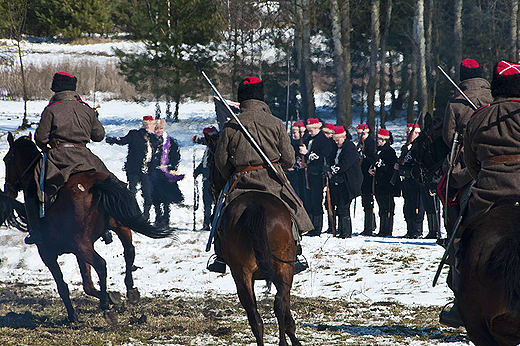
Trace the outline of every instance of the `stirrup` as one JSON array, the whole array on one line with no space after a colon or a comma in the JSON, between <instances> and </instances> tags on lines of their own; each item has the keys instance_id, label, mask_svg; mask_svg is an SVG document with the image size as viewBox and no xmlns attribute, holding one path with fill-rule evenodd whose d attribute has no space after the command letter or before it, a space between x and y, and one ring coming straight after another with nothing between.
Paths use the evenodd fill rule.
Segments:
<instances>
[{"instance_id":1,"label":"stirrup","mask_svg":"<svg viewBox=\"0 0 520 346\"><path fill-rule=\"evenodd\" d=\"M226 271L226 263L220 260L218 260L217 254L213 254L208 260L207 264L206 269L210 271L224 274ZM214 261L211 263L209 262Z\"/></svg>"},{"instance_id":2,"label":"stirrup","mask_svg":"<svg viewBox=\"0 0 520 346\"><path fill-rule=\"evenodd\" d=\"M309 266L305 256L301 255L300 255L298 256L297 256L294 267L294 275L295 275L309 268ZM299 256L303 259L298 258Z\"/></svg>"},{"instance_id":3,"label":"stirrup","mask_svg":"<svg viewBox=\"0 0 520 346\"><path fill-rule=\"evenodd\" d=\"M457 328L464 326L464 323L460 317L460 314L458 310L458 306L456 312L454 309L457 305L457 304L456 300L453 300L444 305L439 315L439 323L450 327ZM446 307L451 304L453 304L452 308L448 311L447 312Z\"/></svg>"}]
</instances>

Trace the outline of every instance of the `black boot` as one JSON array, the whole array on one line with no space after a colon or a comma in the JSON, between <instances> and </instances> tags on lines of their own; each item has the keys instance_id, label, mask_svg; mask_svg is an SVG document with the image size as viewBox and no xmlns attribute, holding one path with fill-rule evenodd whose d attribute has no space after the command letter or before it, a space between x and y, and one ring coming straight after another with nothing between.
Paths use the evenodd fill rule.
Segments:
<instances>
[{"instance_id":1,"label":"black boot","mask_svg":"<svg viewBox=\"0 0 520 346\"><path fill-rule=\"evenodd\" d=\"M456 328L458 328L465 325L460 316L460 315L458 307L457 300L455 300L454 299L452 308L448 311L447 311L443 309L440 314L439 317L439 322L444 325Z\"/></svg>"},{"instance_id":2,"label":"black boot","mask_svg":"<svg viewBox=\"0 0 520 346\"><path fill-rule=\"evenodd\" d=\"M380 223L379 230L378 234L375 235L379 237L383 237L387 236L387 218L386 214L382 214L384 215L380 215Z\"/></svg>"},{"instance_id":3,"label":"black boot","mask_svg":"<svg viewBox=\"0 0 520 346\"><path fill-rule=\"evenodd\" d=\"M420 236L419 230L417 228L418 225L415 219L414 218L406 220L407 228L407 232L404 237L410 239L418 239Z\"/></svg>"},{"instance_id":4,"label":"black boot","mask_svg":"<svg viewBox=\"0 0 520 346\"><path fill-rule=\"evenodd\" d=\"M43 241L39 214L40 206L40 200L36 197L25 198L25 206L27 217L29 224L30 228L29 235L23 240L27 244L41 244Z\"/></svg>"},{"instance_id":5,"label":"black boot","mask_svg":"<svg viewBox=\"0 0 520 346\"><path fill-rule=\"evenodd\" d=\"M310 231L305 234L307 236L319 236L321 235L321 231L323 224L323 215L321 214L319 215L314 215L310 216L314 229Z\"/></svg>"},{"instance_id":6,"label":"black boot","mask_svg":"<svg viewBox=\"0 0 520 346\"><path fill-rule=\"evenodd\" d=\"M161 218L158 224L159 227L167 227L169 226L170 214L170 204L164 202L163 207Z\"/></svg>"},{"instance_id":7,"label":"black boot","mask_svg":"<svg viewBox=\"0 0 520 346\"><path fill-rule=\"evenodd\" d=\"M215 232L214 245L215 255L210 258L210 261L214 256L214 260L213 263L208 263L207 268L210 271L224 274L226 271L226 264L224 261L221 249L220 239L217 232Z\"/></svg>"},{"instance_id":8,"label":"black boot","mask_svg":"<svg viewBox=\"0 0 520 346\"><path fill-rule=\"evenodd\" d=\"M373 232L376 228L375 215L372 209L369 211L365 211L364 216L365 216L364 223L364 230L361 234L361 235L368 236L372 236Z\"/></svg>"},{"instance_id":9,"label":"black boot","mask_svg":"<svg viewBox=\"0 0 520 346\"><path fill-rule=\"evenodd\" d=\"M113 238L111 233L110 230L106 230L104 234L103 232L102 239L105 243L107 245L113 242Z\"/></svg>"},{"instance_id":10,"label":"black boot","mask_svg":"<svg viewBox=\"0 0 520 346\"><path fill-rule=\"evenodd\" d=\"M149 221L149 217L151 205L144 205L143 217L148 221Z\"/></svg>"},{"instance_id":11,"label":"black boot","mask_svg":"<svg viewBox=\"0 0 520 346\"><path fill-rule=\"evenodd\" d=\"M350 216L340 216L339 219L339 224L338 228L339 232L339 237L344 239L345 238L351 238L352 234L352 227L351 220Z\"/></svg>"},{"instance_id":12,"label":"black boot","mask_svg":"<svg viewBox=\"0 0 520 346\"><path fill-rule=\"evenodd\" d=\"M430 213L432 214L427 214L428 227L429 231L427 237L426 235L426 239L439 239L440 237L440 229L439 220L436 214Z\"/></svg>"}]
</instances>

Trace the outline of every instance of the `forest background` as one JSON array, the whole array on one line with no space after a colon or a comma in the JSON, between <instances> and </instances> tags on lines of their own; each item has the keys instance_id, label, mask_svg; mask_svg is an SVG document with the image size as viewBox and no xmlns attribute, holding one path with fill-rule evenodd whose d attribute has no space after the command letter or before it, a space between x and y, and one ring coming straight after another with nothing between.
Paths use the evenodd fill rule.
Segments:
<instances>
[{"instance_id":1,"label":"forest background","mask_svg":"<svg viewBox=\"0 0 520 346\"><path fill-rule=\"evenodd\" d=\"M167 101L166 117L177 120L179 103L188 98L208 97L208 88L199 72L204 69L213 79L222 93L233 100L239 82L245 75L256 75L264 80L267 101L273 113L284 120L305 119L316 116L314 93L330 91L338 124L352 126L352 112L359 111L373 131L377 124L383 128L387 119L403 116L411 123L417 114L428 112L442 118L447 101L457 91L439 72L437 66L442 66L457 82L461 59L474 58L483 66L484 77L490 80L493 66L500 58L518 62L518 0L319 0L265 1L223 0L0 0L0 37L5 38L0 44L0 99L42 100L51 97L49 86L54 72L65 70L79 77L78 92L83 95L101 92L115 99L142 101ZM134 53L113 49L117 58L98 65L92 62L32 64L24 65L24 59L30 52L24 50L24 41L85 44L114 41L129 40L142 43L143 49ZM22 126L28 126L25 115ZM18 54L13 58L13 48Z\"/></svg>"}]
</instances>

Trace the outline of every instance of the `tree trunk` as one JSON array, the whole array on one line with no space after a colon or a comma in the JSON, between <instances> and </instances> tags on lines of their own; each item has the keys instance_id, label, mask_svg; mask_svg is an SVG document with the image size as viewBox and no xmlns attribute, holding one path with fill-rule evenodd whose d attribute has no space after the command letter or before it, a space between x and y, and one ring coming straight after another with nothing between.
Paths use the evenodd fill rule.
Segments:
<instances>
[{"instance_id":1,"label":"tree trunk","mask_svg":"<svg viewBox=\"0 0 520 346\"><path fill-rule=\"evenodd\" d=\"M344 117L342 117L342 125L348 127L352 125L352 92L351 69L351 64L350 35L351 30L350 7L350 0L343 0L341 7L342 22L341 26L342 30L343 60L345 92L345 104L346 112Z\"/></svg>"},{"instance_id":2,"label":"tree trunk","mask_svg":"<svg viewBox=\"0 0 520 346\"><path fill-rule=\"evenodd\" d=\"M300 76L300 88L302 99L302 112L303 119L314 118L315 110L313 87L312 64L311 57L310 34L311 29L310 26L310 7L309 0L302 0L303 21L302 24L302 66Z\"/></svg>"},{"instance_id":3,"label":"tree trunk","mask_svg":"<svg viewBox=\"0 0 520 346\"><path fill-rule=\"evenodd\" d=\"M377 86L377 60L380 35L380 30L379 15L380 9L379 0L372 0L371 13L371 33L370 56L369 78L367 90L368 93L367 98L368 113L367 118L367 124L373 133L375 130L375 93Z\"/></svg>"},{"instance_id":4,"label":"tree trunk","mask_svg":"<svg viewBox=\"0 0 520 346\"><path fill-rule=\"evenodd\" d=\"M511 7L510 30L511 37L510 42L510 50L509 57L510 55L510 60L514 62L518 60L518 11L519 7L518 0L511 0Z\"/></svg>"},{"instance_id":5,"label":"tree trunk","mask_svg":"<svg viewBox=\"0 0 520 346\"><path fill-rule=\"evenodd\" d=\"M387 41L389 33L392 11L392 0L386 0L386 10L385 23L381 43L381 60L380 75L379 86L380 94L379 92L380 104L380 114L381 128L385 128L386 116L386 111L385 104L387 89L387 80L388 76L386 66L386 51Z\"/></svg>"},{"instance_id":6,"label":"tree trunk","mask_svg":"<svg viewBox=\"0 0 520 346\"><path fill-rule=\"evenodd\" d=\"M428 107L427 81L426 72L425 36L424 25L424 0L417 0L416 5L416 10L414 18L414 39L416 47L415 56L417 72L417 83L419 108L419 112L426 114ZM422 128L424 117L421 117L420 124Z\"/></svg>"},{"instance_id":7,"label":"tree trunk","mask_svg":"<svg viewBox=\"0 0 520 346\"><path fill-rule=\"evenodd\" d=\"M295 62L296 60L296 73L300 73L301 69L302 55L302 51L303 41L302 43L303 19L302 0L295 0L295 6L294 10L295 18L294 20L295 24L294 45L294 49L296 57Z\"/></svg>"},{"instance_id":8,"label":"tree trunk","mask_svg":"<svg viewBox=\"0 0 520 346\"><path fill-rule=\"evenodd\" d=\"M346 108L346 87L344 69L342 36L341 19L341 14L337 0L330 0L330 13L332 28L333 49L334 59L334 66L336 93L336 113L337 123L344 126L347 109Z\"/></svg>"},{"instance_id":9,"label":"tree trunk","mask_svg":"<svg viewBox=\"0 0 520 346\"><path fill-rule=\"evenodd\" d=\"M417 94L417 72L416 61L413 57L412 61L412 65L409 72L410 76L409 93L408 97L407 116L407 122L409 123L414 122L415 113L414 112L414 106ZM412 54L415 56L415 52Z\"/></svg>"},{"instance_id":10,"label":"tree trunk","mask_svg":"<svg viewBox=\"0 0 520 346\"><path fill-rule=\"evenodd\" d=\"M454 45L454 53L455 59L454 63L455 69L455 77L454 79L458 85L460 81L460 64L462 60L462 12L463 0L455 0L454 5L454 13L455 17L454 30L454 39L453 37Z\"/></svg>"}]
</instances>

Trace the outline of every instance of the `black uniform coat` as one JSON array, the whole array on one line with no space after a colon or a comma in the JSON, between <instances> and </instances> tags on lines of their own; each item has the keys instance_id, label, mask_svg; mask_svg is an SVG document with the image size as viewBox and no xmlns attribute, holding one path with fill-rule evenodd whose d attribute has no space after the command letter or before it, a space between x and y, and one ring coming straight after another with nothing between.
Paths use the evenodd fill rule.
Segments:
<instances>
[{"instance_id":1,"label":"black uniform coat","mask_svg":"<svg viewBox=\"0 0 520 346\"><path fill-rule=\"evenodd\" d=\"M168 136L169 141L169 145L167 157L167 162L161 162L164 148L164 144L166 141L166 136L162 136L164 137L159 139L157 147L154 150L153 158L150 164L151 170L151 181L153 186L152 193L153 203L179 203L183 201L184 197L178 186L177 181L170 181L163 170L169 172L173 170L177 170L180 159L181 158L179 148L176 140Z\"/></svg>"},{"instance_id":2,"label":"black uniform coat","mask_svg":"<svg viewBox=\"0 0 520 346\"><path fill-rule=\"evenodd\" d=\"M363 194L372 194L372 180L375 178L367 172L374 164L376 160L376 142L374 138L369 136L363 141L359 140L357 148L359 153L359 158L361 166L361 170L363 175L363 180L361 188Z\"/></svg>"},{"instance_id":3,"label":"black uniform coat","mask_svg":"<svg viewBox=\"0 0 520 346\"><path fill-rule=\"evenodd\" d=\"M107 142L111 144L128 145L128 153L126 162L123 169L129 174L148 174L149 165L153 157L154 147L157 147L158 143L157 137L153 134L148 133L144 128L137 130L130 130L126 136L107 139Z\"/></svg>"},{"instance_id":4,"label":"black uniform coat","mask_svg":"<svg viewBox=\"0 0 520 346\"><path fill-rule=\"evenodd\" d=\"M330 179L331 186L330 186L333 191L334 200L333 202L335 205L349 203L354 198L361 195L361 185L363 178L358 159L359 158L356 146L349 140L345 140L341 148L336 147L335 152L331 156L330 163L332 175Z\"/></svg>"},{"instance_id":5,"label":"black uniform coat","mask_svg":"<svg viewBox=\"0 0 520 346\"><path fill-rule=\"evenodd\" d=\"M399 180L396 181L395 185L391 185L390 181L394 173L394 165L397 161L396 151L392 148L387 141L382 147L378 147L377 152L377 160L375 164L376 171L375 180L375 195L383 195L400 196L400 191Z\"/></svg>"}]
</instances>

